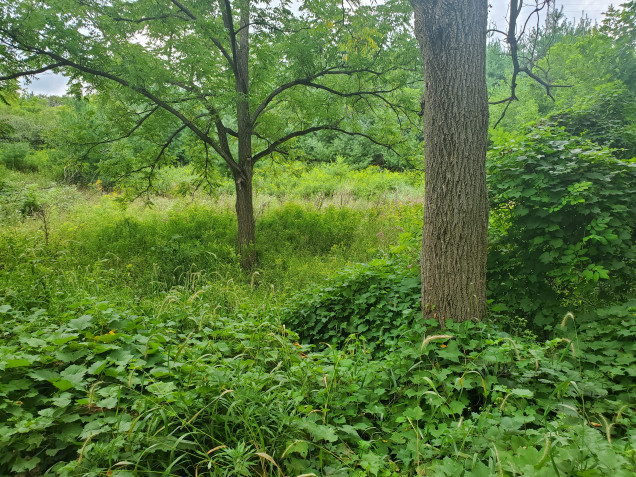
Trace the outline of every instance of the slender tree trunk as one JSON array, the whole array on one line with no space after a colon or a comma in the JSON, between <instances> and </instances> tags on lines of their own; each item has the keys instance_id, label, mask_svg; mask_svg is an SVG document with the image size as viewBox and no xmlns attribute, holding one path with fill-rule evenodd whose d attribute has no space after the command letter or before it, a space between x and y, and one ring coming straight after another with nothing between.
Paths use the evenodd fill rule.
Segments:
<instances>
[{"instance_id":1,"label":"slender tree trunk","mask_svg":"<svg viewBox=\"0 0 636 477\"><path fill-rule=\"evenodd\" d=\"M488 110L485 71L486 37L488 0L411 0L415 13L415 32L422 51L426 89L424 96L425 176L425 208L421 260L423 313L425 317L437 318L442 325L446 319L460 321L484 319L486 312L486 273L488 202L485 169L485 160L487 144Z\"/></svg>"},{"instance_id":2,"label":"slender tree trunk","mask_svg":"<svg viewBox=\"0 0 636 477\"><path fill-rule=\"evenodd\" d=\"M236 192L236 211L238 223L238 250L240 257L240 261L242 268L249 270L255 265L256 257L254 248L255 238L255 224L253 206L252 175L252 170L250 166L249 170L245 167L241 174L235 172L234 177Z\"/></svg>"},{"instance_id":3,"label":"slender tree trunk","mask_svg":"<svg viewBox=\"0 0 636 477\"><path fill-rule=\"evenodd\" d=\"M236 208L238 223L238 248L242 267L248 270L254 267L257 259L255 248L255 223L253 209L252 175L253 171L252 152L252 126L250 117L249 98L250 85L249 76L249 30L250 4L249 0L242 0L240 4L240 27L236 57L236 68L235 85L237 93L238 149L238 163L240 172L234 172L234 177L236 189Z\"/></svg>"}]
</instances>

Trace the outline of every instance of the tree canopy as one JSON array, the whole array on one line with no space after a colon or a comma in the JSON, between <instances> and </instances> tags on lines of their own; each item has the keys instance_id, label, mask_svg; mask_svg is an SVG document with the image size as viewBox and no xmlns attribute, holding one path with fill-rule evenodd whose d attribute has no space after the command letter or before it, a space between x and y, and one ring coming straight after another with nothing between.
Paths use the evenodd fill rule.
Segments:
<instances>
[{"instance_id":1,"label":"tree canopy","mask_svg":"<svg viewBox=\"0 0 636 477\"><path fill-rule=\"evenodd\" d=\"M164 139L153 138L157 144L155 157L133 170L144 171L150 177L165 158L165 151L182 132L195 136L207 151L201 169L205 173L211 154L221 158L228 165L236 182L239 247L255 242L251 184L254 163L275 152L284 152L290 141L325 129L364 137L390 147L400 136L384 132L377 138L356 128L353 119L360 112L380 111L401 116L409 113L409 101L398 101L403 86L413 80L412 72L416 63L416 49L400 47L414 40L409 33L409 8L397 1L378 6L349 5L334 1L261 3L247 0L208 2L174 0L160 4L152 0L102 2L98 1L52 0L43 2L3 0L0 4L0 55L5 65L2 78L6 80L50 70L66 72L76 82L129 105L129 135L153 121L153 130L162 132Z\"/></svg>"}]
</instances>

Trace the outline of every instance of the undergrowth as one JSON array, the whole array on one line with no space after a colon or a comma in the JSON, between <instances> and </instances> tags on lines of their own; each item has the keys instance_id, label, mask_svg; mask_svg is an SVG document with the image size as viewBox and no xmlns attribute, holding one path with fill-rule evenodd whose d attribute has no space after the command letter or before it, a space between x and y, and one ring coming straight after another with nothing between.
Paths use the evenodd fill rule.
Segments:
<instances>
[{"instance_id":1,"label":"undergrowth","mask_svg":"<svg viewBox=\"0 0 636 477\"><path fill-rule=\"evenodd\" d=\"M25 313L1 306L2 322L0 433L3 447L12 451L0 456L0 467L15 474L88 475L307 475L633 475L636 413L634 407L633 377L635 367L633 315L636 303L605 311L605 329L622 330L622 336L612 345L615 352L585 353L604 334L600 327L583 327L571 316L564 320L560 335L540 344L512 337L487 324L452 324L441 332L433 322L406 326L392 349L380 358L373 358L362 338L352 335L340 347L316 351L312 345L298 345L296 336L277 320L275 310L250 316L224 316L192 308L188 314L159 313L154 316L137 315L111 307L108 302L84 303L76 310L52 318L44 309Z\"/></svg>"},{"instance_id":2,"label":"undergrowth","mask_svg":"<svg viewBox=\"0 0 636 477\"><path fill-rule=\"evenodd\" d=\"M118 192L107 195L31 182L15 173L0 175L0 203L4 208L0 239L0 423L0 475L125 476L414 476L632 476L636 465L636 319L636 301L627 299L555 317L550 330L534 328L500 310L484 323L449 323L445 329L419 318L418 230L422 203L392 199L346 207L336 202L277 203L260 209L258 214L259 266L250 273L240 271L233 247L235 225L230 211L221 202L155 199L155 208L124 207ZM21 213L30 193L35 206Z\"/></svg>"}]
</instances>

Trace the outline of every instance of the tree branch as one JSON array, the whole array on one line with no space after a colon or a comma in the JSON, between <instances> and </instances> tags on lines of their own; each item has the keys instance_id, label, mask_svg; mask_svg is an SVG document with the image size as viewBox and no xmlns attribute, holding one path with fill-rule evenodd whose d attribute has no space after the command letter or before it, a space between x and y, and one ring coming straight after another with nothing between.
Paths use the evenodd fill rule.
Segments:
<instances>
[{"instance_id":1,"label":"tree branch","mask_svg":"<svg viewBox=\"0 0 636 477\"><path fill-rule=\"evenodd\" d=\"M105 78L117 83L145 97L163 109L167 111L176 117L199 138L204 142L208 144L222 157L231 169L239 171L238 165L230 155L216 141L206 134L181 112L169 104L169 102L161 99L144 87L134 85L125 79L114 74L71 61L55 53L37 48L29 48L29 50L41 55L49 57L59 62L64 66L69 67L93 76Z\"/></svg>"},{"instance_id":2,"label":"tree branch","mask_svg":"<svg viewBox=\"0 0 636 477\"><path fill-rule=\"evenodd\" d=\"M91 144L88 150L85 152L83 157L87 157L88 154L96 147L101 145L113 143L127 138L131 136L136 130L140 128L147 119L155 112L159 109L159 106L155 106L152 110L143 116L128 132L121 136L116 138L100 141ZM87 145L91 143L85 144Z\"/></svg>"},{"instance_id":3,"label":"tree branch","mask_svg":"<svg viewBox=\"0 0 636 477\"><path fill-rule=\"evenodd\" d=\"M236 64L225 48L221 43L219 39L213 36L208 35L208 37L222 54L226 59L232 71L236 74ZM171 0L171 2L191 19L196 21L197 17L178 0Z\"/></svg>"},{"instance_id":4,"label":"tree branch","mask_svg":"<svg viewBox=\"0 0 636 477\"><path fill-rule=\"evenodd\" d=\"M382 72L375 71L368 68L362 68L349 70L337 69L335 68L343 68L340 66L329 68L326 69L304 78L299 78L283 84L278 87L268 95L266 99L258 106L252 115L251 119L251 123L253 126L260 115L276 96L293 87L299 85L309 85L314 80L320 77L328 75L353 75L359 73L367 72L379 76L391 70L389 70Z\"/></svg>"},{"instance_id":5,"label":"tree branch","mask_svg":"<svg viewBox=\"0 0 636 477\"><path fill-rule=\"evenodd\" d=\"M122 17L111 17L113 21L120 22L124 22L140 24L141 23L148 22L156 20L164 20L170 18L176 18L182 20L187 20L187 19L178 15L170 14L161 15L150 17L144 17L137 19L133 19Z\"/></svg>"},{"instance_id":6,"label":"tree branch","mask_svg":"<svg viewBox=\"0 0 636 477\"><path fill-rule=\"evenodd\" d=\"M46 66L45 66L36 70L31 70L15 73L0 77L0 81L5 81L21 77L34 75L42 73L50 70L56 68L63 66L63 63L59 62Z\"/></svg>"},{"instance_id":7,"label":"tree branch","mask_svg":"<svg viewBox=\"0 0 636 477\"><path fill-rule=\"evenodd\" d=\"M553 84L543 80L539 77L530 71L527 67L522 67L519 71L524 73L531 78L541 85L546 89L546 94L554 101L556 100L552 95L550 89L553 88L568 88L573 86L570 85Z\"/></svg>"},{"instance_id":8,"label":"tree branch","mask_svg":"<svg viewBox=\"0 0 636 477\"><path fill-rule=\"evenodd\" d=\"M183 125L173 132L163 144L155 158L151 163L129 172L122 174L115 178L115 182L118 182L124 178L133 174L141 172L147 169L151 169L148 175L148 187L137 195L135 199L147 192L150 191L153 186L152 181L152 176L159 162L164 155L167 149L181 132L183 132L187 127Z\"/></svg>"},{"instance_id":9,"label":"tree branch","mask_svg":"<svg viewBox=\"0 0 636 477\"><path fill-rule=\"evenodd\" d=\"M232 54L232 58L233 70L236 76L238 68L238 56L237 51L238 49L236 39L236 34L233 22L231 6L229 0L220 0L222 7L222 16L224 23L224 25L228 31L229 36L230 40L230 45Z\"/></svg>"},{"instance_id":10,"label":"tree branch","mask_svg":"<svg viewBox=\"0 0 636 477\"><path fill-rule=\"evenodd\" d=\"M294 131L272 142L267 148L253 156L253 163L255 163L259 160L276 151L280 145L294 138L303 136L324 130L330 130L353 136L358 136L363 137L378 145L386 148L399 156L399 155L389 144L382 143L363 133L348 131L339 127L337 124L333 124L314 126L306 129Z\"/></svg>"},{"instance_id":11,"label":"tree branch","mask_svg":"<svg viewBox=\"0 0 636 477\"><path fill-rule=\"evenodd\" d=\"M172 3L184 13L192 20L197 20L196 16L179 1L177 0L171 0Z\"/></svg>"},{"instance_id":12,"label":"tree branch","mask_svg":"<svg viewBox=\"0 0 636 477\"><path fill-rule=\"evenodd\" d=\"M509 107L512 102L518 100L516 95L517 81L520 74L524 74L544 87L547 95L550 99L555 100L550 90L552 88L562 88L571 87L571 85L555 85L546 80L542 79L531 71L534 64L534 50L532 51L531 58L526 58L521 54L521 58L527 62L529 66L520 66L519 42L525 34L528 24L531 18L541 12L551 0L535 0L535 7L525 20L521 33L517 34L517 25L523 4L523 0L510 0L510 12L508 24L508 30L505 34L510 50L510 54L513 65L510 87L510 94L506 99L488 102L491 105L506 104L499 118L495 123L494 128L502 121ZM497 30L493 30L502 33L504 33Z\"/></svg>"}]
</instances>

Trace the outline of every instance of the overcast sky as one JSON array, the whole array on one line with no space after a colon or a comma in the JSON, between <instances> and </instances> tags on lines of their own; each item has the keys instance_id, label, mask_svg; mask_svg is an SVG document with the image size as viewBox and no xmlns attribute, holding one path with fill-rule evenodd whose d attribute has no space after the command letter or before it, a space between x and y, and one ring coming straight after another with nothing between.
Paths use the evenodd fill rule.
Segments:
<instances>
[{"instance_id":1,"label":"overcast sky","mask_svg":"<svg viewBox=\"0 0 636 477\"><path fill-rule=\"evenodd\" d=\"M593 20L598 21L602 20L602 13L606 11L610 4L617 6L627 0L556 0L557 8L562 8L567 17L571 19L576 19L581 18L584 13ZM46 73L38 76L30 85L25 85L24 89L35 94L63 95L66 91L66 78L60 75ZM495 22L498 26L503 27L508 9L509 0L490 0L491 10L491 22ZM528 0L527 4L534 3L534 2Z\"/></svg>"}]
</instances>

